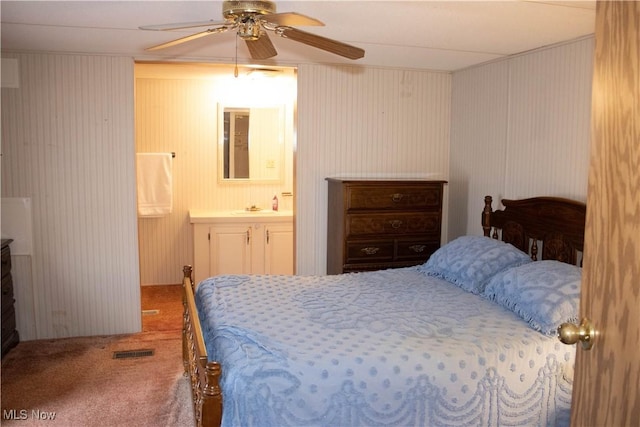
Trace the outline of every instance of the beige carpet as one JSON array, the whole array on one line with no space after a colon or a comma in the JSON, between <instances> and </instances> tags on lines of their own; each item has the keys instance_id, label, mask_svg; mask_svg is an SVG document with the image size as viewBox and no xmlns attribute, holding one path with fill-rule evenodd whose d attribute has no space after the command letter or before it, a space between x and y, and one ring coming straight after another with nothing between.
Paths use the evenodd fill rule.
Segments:
<instances>
[{"instance_id":1,"label":"beige carpet","mask_svg":"<svg viewBox=\"0 0 640 427\"><path fill-rule=\"evenodd\" d=\"M193 426L194 422L188 380L183 375L181 343L181 331L175 330L116 336L76 338L22 342L4 357L1 368L2 426ZM113 351L153 349L153 356L119 359L113 359Z\"/></svg>"}]
</instances>

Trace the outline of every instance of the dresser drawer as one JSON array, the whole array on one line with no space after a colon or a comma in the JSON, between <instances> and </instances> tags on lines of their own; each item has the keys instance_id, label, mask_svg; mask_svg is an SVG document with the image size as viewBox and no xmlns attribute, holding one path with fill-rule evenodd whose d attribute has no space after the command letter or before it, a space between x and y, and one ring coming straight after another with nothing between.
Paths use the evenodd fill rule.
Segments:
<instances>
[{"instance_id":1,"label":"dresser drawer","mask_svg":"<svg viewBox=\"0 0 640 427\"><path fill-rule=\"evenodd\" d=\"M392 261L394 257L394 240L366 240L348 241L346 242L346 263L373 262Z\"/></svg>"},{"instance_id":2,"label":"dresser drawer","mask_svg":"<svg viewBox=\"0 0 640 427\"><path fill-rule=\"evenodd\" d=\"M442 185L429 186L421 185L383 185L374 187L353 185L346 189L347 210L387 210L391 209L404 210L411 209L440 211L441 207L442 193Z\"/></svg>"},{"instance_id":3,"label":"dresser drawer","mask_svg":"<svg viewBox=\"0 0 640 427\"><path fill-rule=\"evenodd\" d=\"M14 307L12 306L2 311L1 337L3 343L7 338L12 336L16 327L16 321Z\"/></svg>"},{"instance_id":4,"label":"dresser drawer","mask_svg":"<svg viewBox=\"0 0 640 427\"><path fill-rule=\"evenodd\" d=\"M13 239L2 239L2 244L1 259L2 263L1 298L1 356L4 357L11 348L18 344L19 340L19 335L16 329L15 301L14 299L13 284L11 272L11 259L10 244Z\"/></svg>"},{"instance_id":5,"label":"dresser drawer","mask_svg":"<svg viewBox=\"0 0 640 427\"><path fill-rule=\"evenodd\" d=\"M1 303L2 313L4 313L7 308L10 307L13 309L14 299L13 286L12 279L11 275L7 275L2 278L1 297Z\"/></svg>"},{"instance_id":6,"label":"dresser drawer","mask_svg":"<svg viewBox=\"0 0 640 427\"><path fill-rule=\"evenodd\" d=\"M346 243L346 258L345 263L350 264L379 262L405 262L414 261L417 263L426 261L440 246L439 239L427 236L423 236L423 238L397 239L385 240L348 240Z\"/></svg>"},{"instance_id":7,"label":"dresser drawer","mask_svg":"<svg viewBox=\"0 0 640 427\"><path fill-rule=\"evenodd\" d=\"M2 275L3 277L9 274L11 270L11 259L9 246L8 245L2 248L1 257L1 267Z\"/></svg>"},{"instance_id":8,"label":"dresser drawer","mask_svg":"<svg viewBox=\"0 0 640 427\"><path fill-rule=\"evenodd\" d=\"M432 238L425 238L421 239L400 239L397 241L396 260L400 261L413 260L421 260L426 261L440 246L439 238L435 240Z\"/></svg>"},{"instance_id":9,"label":"dresser drawer","mask_svg":"<svg viewBox=\"0 0 640 427\"><path fill-rule=\"evenodd\" d=\"M347 237L368 236L400 235L413 234L431 234L439 236L440 232L441 222L439 213L431 212L400 212L396 213L347 214L346 218L346 233Z\"/></svg>"}]
</instances>

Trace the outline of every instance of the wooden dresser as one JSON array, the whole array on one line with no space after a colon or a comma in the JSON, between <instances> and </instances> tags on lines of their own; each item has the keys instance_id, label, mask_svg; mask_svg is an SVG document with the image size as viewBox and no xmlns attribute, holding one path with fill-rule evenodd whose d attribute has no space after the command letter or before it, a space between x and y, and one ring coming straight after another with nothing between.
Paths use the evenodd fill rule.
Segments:
<instances>
[{"instance_id":1,"label":"wooden dresser","mask_svg":"<svg viewBox=\"0 0 640 427\"><path fill-rule=\"evenodd\" d=\"M441 235L443 188L447 181L403 180L357 180L328 178L328 207L327 274L334 274L409 266L423 263L440 247Z\"/></svg>"},{"instance_id":2,"label":"wooden dresser","mask_svg":"<svg viewBox=\"0 0 640 427\"><path fill-rule=\"evenodd\" d=\"M15 302L14 298L13 285L11 273L11 256L9 244L13 241L10 239L2 239L1 244L1 263L2 285L1 308L1 356L4 357L11 348L18 344L19 340L19 336L16 327L16 320L14 304Z\"/></svg>"}]
</instances>

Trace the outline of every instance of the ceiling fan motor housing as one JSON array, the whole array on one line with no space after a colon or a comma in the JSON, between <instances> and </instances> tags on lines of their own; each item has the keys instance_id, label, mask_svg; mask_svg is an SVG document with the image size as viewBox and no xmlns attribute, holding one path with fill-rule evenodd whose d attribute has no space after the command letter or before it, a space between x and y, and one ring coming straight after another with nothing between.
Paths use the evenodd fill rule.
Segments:
<instances>
[{"instance_id":1,"label":"ceiling fan motor housing","mask_svg":"<svg viewBox=\"0 0 640 427\"><path fill-rule=\"evenodd\" d=\"M274 2L270 1L223 1L223 15L225 19L234 19L243 15L252 14L264 15L268 14L272 14L276 12L276 7Z\"/></svg>"}]
</instances>

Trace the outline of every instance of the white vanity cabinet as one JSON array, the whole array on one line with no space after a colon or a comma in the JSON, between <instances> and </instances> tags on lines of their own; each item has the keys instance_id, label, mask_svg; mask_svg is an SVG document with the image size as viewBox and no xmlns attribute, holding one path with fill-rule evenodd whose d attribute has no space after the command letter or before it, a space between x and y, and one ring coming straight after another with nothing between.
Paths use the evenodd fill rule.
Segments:
<instances>
[{"instance_id":1,"label":"white vanity cabinet","mask_svg":"<svg viewBox=\"0 0 640 427\"><path fill-rule=\"evenodd\" d=\"M190 211L190 220L193 230L194 252L194 279L197 283L208 277L221 274L294 274L293 251L293 217L290 212L238 213L211 213Z\"/></svg>"}]
</instances>

